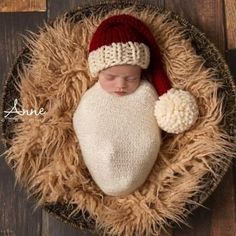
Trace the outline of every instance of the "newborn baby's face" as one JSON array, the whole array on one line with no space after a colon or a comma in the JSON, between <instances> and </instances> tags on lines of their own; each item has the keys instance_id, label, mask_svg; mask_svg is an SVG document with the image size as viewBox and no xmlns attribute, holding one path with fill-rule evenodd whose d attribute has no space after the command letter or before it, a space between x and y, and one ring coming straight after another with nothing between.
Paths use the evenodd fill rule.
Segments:
<instances>
[{"instance_id":1,"label":"newborn baby's face","mask_svg":"<svg viewBox=\"0 0 236 236\"><path fill-rule=\"evenodd\" d=\"M139 66L133 65L117 65L119 66L114 66L104 70L99 73L98 77L101 87L106 91L111 94L118 96L124 96L133 93L139 86L141 78L141 69Z\"/></svg>"}]
</instances>

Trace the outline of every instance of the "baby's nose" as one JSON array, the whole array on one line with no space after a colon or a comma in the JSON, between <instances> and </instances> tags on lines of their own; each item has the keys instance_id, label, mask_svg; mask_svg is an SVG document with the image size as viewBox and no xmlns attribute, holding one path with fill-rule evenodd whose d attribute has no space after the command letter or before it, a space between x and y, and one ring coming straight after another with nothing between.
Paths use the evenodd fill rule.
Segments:
<instances>
[{"instance_id":1,"label":"baby's nose","mask_svg":"<svg viewBox=\"0 0 236 236\"><path fill-rule=\"evenodd\" d=\"M117 81L117 87L120 88L125 88L126 86L126 82L124 78L119 78Z\"/></svg>"}]
</instances>

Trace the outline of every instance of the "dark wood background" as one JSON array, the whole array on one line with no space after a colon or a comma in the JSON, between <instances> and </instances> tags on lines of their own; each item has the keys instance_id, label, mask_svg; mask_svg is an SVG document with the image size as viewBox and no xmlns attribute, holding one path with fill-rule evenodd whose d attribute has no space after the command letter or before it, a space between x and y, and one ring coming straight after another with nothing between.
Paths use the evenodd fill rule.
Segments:
<instances>
[{"instance_id":1,"label":"dark wood background","mask_svg":"<svg viewBox=\"0 0 236 236\"><path fill-rule=\"evenodd\" d=\"M34 210L34 203L27 199L23 189L22 191L19 186L14 187L15 182L14 175L4 161L4 158L0 158L0 236L73 236L77 235L84 236L88 236L93 234L80 232L71 226L63 223L51 216L41 209ZM5 79L16 57L22 48L22 41L21 34L26 34L26 30L37 31L37 26L42 26L44 22L53 19L58 15L66 11L79 5L82 6L89 2L100 2L102 1L60 0L18 0L0 0L0 74L1 82ZM236 0L162 0L154 1L140 1L146 3L151 3L173 11L184 17L206 34L209 39L214 43L223 55L230 49L236 48ZM188 220L191 227L183 225L170 230L169 235L176 236L236 236L236 164L234 163L216 190L212 195L205 203L206 209L202 208L195 210ZM1 144L1 154L4 148Z\"/></svg>"}]
</instances>

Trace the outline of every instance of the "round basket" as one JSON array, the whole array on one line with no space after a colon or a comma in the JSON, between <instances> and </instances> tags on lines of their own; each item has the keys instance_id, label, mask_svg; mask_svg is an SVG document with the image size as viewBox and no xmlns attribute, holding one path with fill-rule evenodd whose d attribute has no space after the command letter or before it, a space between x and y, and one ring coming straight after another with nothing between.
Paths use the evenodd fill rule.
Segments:
<instances>
[{"instance_id":1,"label":"round basket","mask_svg":"<svg viewBox=\"0 0 236 236\"><path fill-rule=\"evenodd\" d=\"M184 19L173 13L164 11L155 6L149 6L141 4L136 4L135 7L138 11L149 8L156 12L156 14L165 14L168 22L176 22L186 29L184 31L186 39L191 39L192 47L196 50L196 54L200 56L204 59L204 68L214 68L217 80L223 81L223 85L219 90L219 96L223 98L222 109L224 116L221 122L221 126L225 131L230 139L233 139L236 115L236 102L235 100L236 96L235 86L226 63L219 52L211 42L199 30ZM10 111L15 99L21 100L20 91L16 85L21 83L21 78L19 75L22 71L23 65L31 64L33 56L30 48L26 47L18 57L5 83L2 105L2 117L3 119L2 128L6 149L11 148L11 141L15 136L15 128L18 124L18 120L13 119L14 115L9 119L4 119L4 111ZM180 218L184 218L198 206L202 204L214 190L219 183L226 172L231 162L232 156L232 150L229 150L229 156L225 159L225 153L222 153L222 156L218 155L218 158L222 160L223 165L212 166L209 172L199 180L206 189L201 189L188 200L184 206L184 210L181 214ZM43 208L53 215L74 226L85 230L94 231L103 230L102 228L97 229L96 224L96 220L85 210L72 214L76 208L76 204L67 204L62 201L57 203L43 204ZM115 9L124 9L134 5L132 3L125 1L120 3L115 2L111 4L100 4L92 6L88 6L66 13L63 17L64 20L73 23L78 23L93 15L101 17ZM170 225L174 222L170 219L166 219L166 225ZM14 172L14 161L8 163ZM54 28L54 21L50 24ZM34 196L37 201L37 194ZM45 32L48 30L44 28Z\"/></svg>"}]
</instances>

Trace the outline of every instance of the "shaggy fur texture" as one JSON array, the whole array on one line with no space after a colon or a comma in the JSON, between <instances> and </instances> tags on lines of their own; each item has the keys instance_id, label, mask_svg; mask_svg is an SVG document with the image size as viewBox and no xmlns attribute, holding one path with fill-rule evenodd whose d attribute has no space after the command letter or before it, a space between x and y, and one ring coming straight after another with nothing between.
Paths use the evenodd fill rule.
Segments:
<instances>
[{"instance_id":1,"label":"shaggy fur texture","mask_svg":"<svg viewBox=\"0 0 236 236\"><path fill-rule=\"evenodd\" d=\"M14 163L14 168L17 180L27 187L30 195L36 195L38 199L38 206L48 203L59 202L65 202L78 205L74 213L80 210L88 212L95 219L97 228L110 235L159 235L160 231L167 226L169 221L182 222L186 213L185 203L192 203L191 198L204 189L206 183L200 179L211 171L214 176L214 170L217 166L226 168L232 155L232 144L228 135L221 127L221 122L223 118L222 107L222 99L218 92L223 82L215 78L216 74L213 69L207 69L203 67L204 60L195 53L190 40L185 37L184 28L174 21L166 21L166 15L159 15L150 9L139 12L134 7L110 12L109 16L116 13L125 13L133 15L144 21L151 29L157 40L162 52L168 75L175 87L188 90L196 97L200 108L200 116L195 126L187 132L177 135L164 135L162 147L155 165L149 177L143 186L133 193L124 197L113 197L104 195L95 184L86 169L72 125L72 116L84 92L95 83L88 74L87 55L87 46L95 29L104 18L100 16L94 16L74 24L62 18L57 20L52 26L47 25L39 34L27 39L32 54L31 63L24 66L23 71L20 75L21 79L20 89L22 109L38 109L42 106L48 112L41 116L19 116L21 123L16 126L16 135L12 141L6 157L8 163Z\"/></svg>"}]
</instances>

